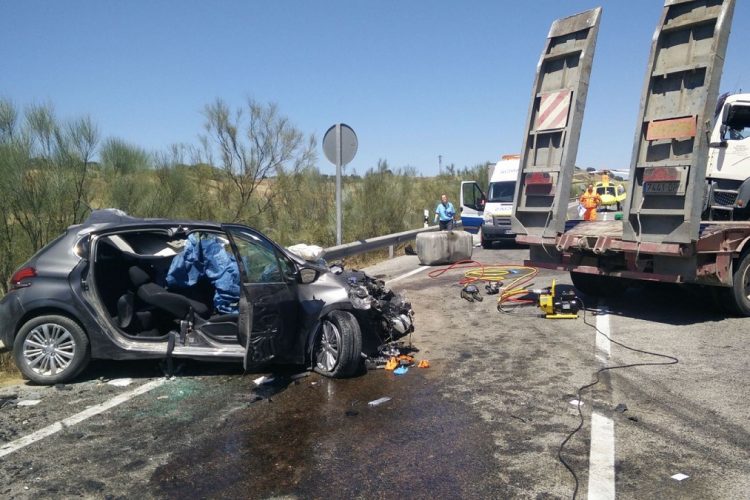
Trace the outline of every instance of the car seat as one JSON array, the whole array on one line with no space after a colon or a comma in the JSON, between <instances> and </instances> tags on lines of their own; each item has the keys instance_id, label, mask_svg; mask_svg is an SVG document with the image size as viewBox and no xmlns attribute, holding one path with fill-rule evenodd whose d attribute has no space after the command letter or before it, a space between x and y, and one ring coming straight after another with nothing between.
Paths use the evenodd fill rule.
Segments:
<instances>
[{"instance_id":1,"label":"car seat","mask_svg":"<svg viewBox=\"0 0 750 500\"><path fill-rule=\"evenodd\" d=\"M207 318L211 312L205 304L188 298L182 295L171 292L153 282L149 274L138 266L133 266L129 268L129 277L135 288L135 293L140 300L147 304L167 313L180 320L186 319L190 316L191 311L200 317Z\"/></svg>"}]
</instances>

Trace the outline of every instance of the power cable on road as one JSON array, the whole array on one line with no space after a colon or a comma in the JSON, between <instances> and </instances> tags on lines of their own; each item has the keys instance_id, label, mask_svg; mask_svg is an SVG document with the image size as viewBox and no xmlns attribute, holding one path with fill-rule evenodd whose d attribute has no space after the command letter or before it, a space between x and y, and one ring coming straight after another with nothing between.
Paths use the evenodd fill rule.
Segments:
<instances>
[{"instance_id":1,"label":"power cable on road","mask_svg":"<svg viewBox=\"0 0 750 500\"><path fill-rule=\"evenodd\" d=\"M601 368L594 373L594 381L580 387L576 392L577 408L579 416L579 423L577 427L567 435L560 445L558 451L558 459L563 464L573 477L575 482L575 486L572 499L576 499L579 487L579 479L572 467L564 458L562 454L565 446L574 435L583 427L584 421L583 415L581 409L581 393L586 390L593 387L599 383L601 374L608 371L646 366L660 366L671 365L679 363L679 359L670 355L643 350L632 347L618 341L614 340L608 335L600 330L596 325L587 321L586 316L587 310L584 303L583 312L583 318L584 324L588 325L611 342L622 347L627 350L634 352L667 359L670 361L658 362L643 362L604 367Z\"/></svg>"}]
</instances>

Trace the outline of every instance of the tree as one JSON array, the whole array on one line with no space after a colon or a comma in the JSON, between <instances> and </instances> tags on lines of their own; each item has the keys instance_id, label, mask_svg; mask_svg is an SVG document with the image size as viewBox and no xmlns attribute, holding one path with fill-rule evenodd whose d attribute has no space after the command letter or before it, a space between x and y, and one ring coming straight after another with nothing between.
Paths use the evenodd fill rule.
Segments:
<instances>
[{"instance_id":1,"label":"tree","mask_svg":"<svg viewBox=\"0 0 750 500\"><path fill-rule=\"evenodd\" d=\"M11 270L32 252L40 248L68 226L80 222L87 213L90 194L89 173L98 142L98 129L88 117L61 123L56 117L52 105L31 105L21 115L13 103L7 100L0 100L0 207L2 214L0 221L0 276L4 288Z\"/></svg>"},{"instance_id":2,"label":"tree","mask_svg":"<svg viewBox=\"0 0 750 500\"><path fill-rule=\"evenodd\" d=\"M212 160L215 153L222 168L224 192L220 196L230 211L230 220L250 222L265 212L271 205L273 190L269 189L264 181L282 171L295 172L314 165L316 158L314 137L304 138L303 134L282 115L275 104L264 105L250 99L245 108L238 108L234 111L220 98L205 107L204 113L206 118L205 127L206 134L201 138L209 155L207 163L214 164Z\"/></svg>"},{"instance_id":3,"label":"tree","mask_svg":"<svg viewBox=\"0 0 750 500\"><path fill-rule=\"evenodd\" d=\"M417 173L412 169L391 169L386 160L381 159L375 168L368 170L361 181L345 190L346 198L344 202L346 211L344 220L348 239L361 239L406 230L408 225L407 217L409 213L414 211L411 201L411 194L413 187L413 179Z\"/></svg>"}]
</instances>

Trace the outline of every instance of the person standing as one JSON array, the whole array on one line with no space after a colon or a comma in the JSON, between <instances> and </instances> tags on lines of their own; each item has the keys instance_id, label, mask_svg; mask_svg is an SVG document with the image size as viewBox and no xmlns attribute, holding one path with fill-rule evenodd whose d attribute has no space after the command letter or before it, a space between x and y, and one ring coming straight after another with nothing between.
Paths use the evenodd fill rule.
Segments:
<instances>
[{"instance_id":1,"label":"person standing","mask_svg":"<svg viewBox=\"0 0 750 500\"><path fill-rule=\"evenodd\" d=\"M441 197L441 201L438 204L435 210L435 218L439 220L440 230L453 230L455 211L453 204L449 202L447 197L444 193Z\"/></svg>"},{"instance_id":2,"label":"person standing","mask_svg":"<svg viewBox=\"0 0 750 500\"><path fill-rule=\"evenodd\" d=\"M579 200L585 211L583 216L583 220L590 221L596 220L597 214L597 209L601 204L601 196L594 191L593 184L589 184L587 189L581 196Z\"/></svg>"}]
</instances>

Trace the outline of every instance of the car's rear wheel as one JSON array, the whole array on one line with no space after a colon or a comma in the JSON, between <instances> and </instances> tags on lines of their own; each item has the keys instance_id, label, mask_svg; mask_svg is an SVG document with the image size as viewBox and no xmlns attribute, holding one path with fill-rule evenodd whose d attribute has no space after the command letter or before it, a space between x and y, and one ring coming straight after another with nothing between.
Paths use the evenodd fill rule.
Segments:
<instances>
[{"instance_id":1,"label":"car's rear wheel","mask_svg":"<svg viewBox=\"0 0 750 500\"><path fill-rule=\"evenodd\" d=\"M336 378L342 378L351 376L357 373L362 365L361 353L362 349L362 335L360 326L356 319L351 313L344 311L333 311L323 319L320 329L316 336L314 350L314 370L323 375Z\"/></svg>"},{"instance_id":2,"label":"car's rear wheel","mask_svg":"<svg viewBox=\"0 0 750 500\"><path fill-rule=\"evenodd\" d=\"M48 385L64 382L73 378L81 372L88 363L90 355L89 350L89 340L82 328L74 321L68 317L57 315L46 315L36 317L26 322L19 331L14 342L13 352L16 365L25 377L36 383Z\"/></svg>"}]
</instances>

